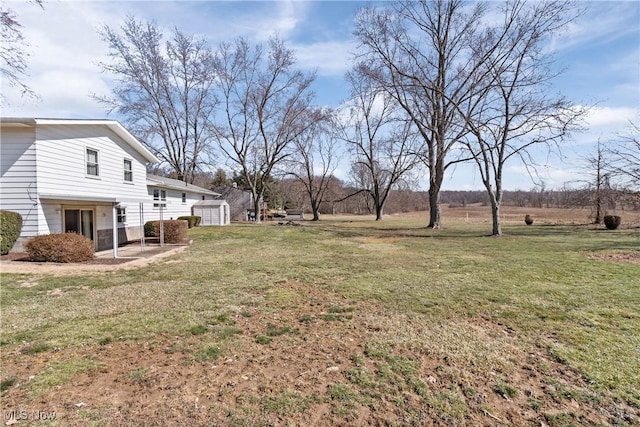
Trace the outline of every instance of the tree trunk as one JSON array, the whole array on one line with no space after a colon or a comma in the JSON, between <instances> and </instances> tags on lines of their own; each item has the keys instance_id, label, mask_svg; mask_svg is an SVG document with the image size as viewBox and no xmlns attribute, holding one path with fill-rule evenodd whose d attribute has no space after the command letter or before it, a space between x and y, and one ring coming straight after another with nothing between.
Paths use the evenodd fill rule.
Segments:
<instances>
[{"instance_id":1,"label":"tree trunk","mask_svg":"<svg viewBox=\"0 0 640 427\"><path fill-rule=\"evenodd\" d=\"M602 202L600 192L598 188L596 195L596 211L595 215L594 224L601 224L602 222L602 212L601 208Z\"/></svg>"},{"instance_id":2,"label":"tree trunk","mask_svg":"<svg viewBox=\"0 0 640 427\"><path fill-rule=\"evenodd\" d=\"M376 217L376 221L380 221L382 220L383 212L383 206L376 202L375 205Z\"/></svg>"},{"instance_id":3,"label":"tree trunk","mask_svg":"<svg viewBox=\"0 0 640 427\"><path fill-rule=\"evenodd\" d=\"M315 204L312 208L313 216L313 221L319 221L319 210L317 206Z\"/></svg>"},{"instance_id":4,"label":"tree trunk","mask_svg":"<svg viewBox=\"0 0 640 427\"><path fill-rule=\"evenodd\" d=\"M253 206L255 222L259 223L261 220L260 216L261 212L261 205L260 201L263 195L256 192L252 189L253 203L254 201Z\"/></svg>"},{"instance_id":5,"label":"tree trunk","mask_svg":"<svg viewBox=\"0 0 640 427\"><path fill-rule=\"evenodd\" d=\"M501 177L501 171L498 172L499 177L495 179L496 181L496 190L494 191L489 183L485 181L485 185L490 201L491 205L492 219L492 236L501 236L502 234L500 216L500 209L502 200Z\"/></svg>"},{"instance_id":6,"label":"tree trunk","mask_svg":"<svg viewBox=\"0 0 640 427\"><path fill-rule=\"evenodd\" d=\"M439 191L432 186L429 189L429 203L430 221L428 227L434 229L439 229L440 227L441 216L439 200Z\"/></svg>"},{"instance_id":7,"label":"tree trunk","mask_svg":"<svg viewBox=\"0 0 640 427\"><path fill-rule=\"evenodd\" d=\"M495 200L495 197L491 196L490 199L491 199L492 221L492 225L493 227L492 232L492 236L501 236L502 234L500 216L500 203Z\"/></svg>"}]
</instances>

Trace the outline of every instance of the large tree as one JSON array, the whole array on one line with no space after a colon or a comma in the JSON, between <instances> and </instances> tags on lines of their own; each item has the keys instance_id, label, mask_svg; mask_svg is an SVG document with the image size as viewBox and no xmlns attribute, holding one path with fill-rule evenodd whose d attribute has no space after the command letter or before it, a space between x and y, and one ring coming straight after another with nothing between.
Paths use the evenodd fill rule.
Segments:
<instances>
[{"instance_id":1,"label":"large tree","mask_svg":"<svg viewBox=\"0 0 640 427\"><path fill-rule=\"evenodd\" d=\"M209 151L211 137L209 124L216 108L216 99L212 87L216 77L213 65L213 53L203 40L175 29L166 41L163 31L156 23L139 21L129 16L119 30L104 25L101 32L103 39L109 43L111 62L101 64L104 71L114 74L119 81L111 97L95 97L110 108L125 117L125 122L137 136L141 138L163 162L167 164L180 180L191 183L202 164L210 164Z\"/></svg>"},{"instance_id":2,"label":"large tree","mask_svg":"<svg viewBox=\"0 0 640 427\"><path fill-rule=\"evenodd\" d=\"M340 159L340 151L333 112L316 109L310 111L309 121L311 125L307 130L296 137L293 142L293 154L285 164L287 167L286 174L294 176L303 186L311 207L314 222L319 220L320 206L325 201L325 195L333 181L333 175Z\"/></svg>"},{"instance_id":3,"label":"large tree","mask_svg":"<svg viewBox=\"0 0 640 427\"><path fill-rule=\"evenodd\" d=\"M468 59L471 55L470 47L484 15L486 4L482 2L473 5L461 0L408 0L394 3L385 8L364 8L358 17L355 33L361 44L359 60L363 69L369 70L369 75L377 81L408 115L423 142L422 155L429 172L429 201L430 215L429 228L440 228L440 213L439 196L446 170L454 164L464 160L458 156L457 144L466 132L456 109L469 95L471 74L476 70L468 66Z\"/></svg>"},{"instance_id":4,"label":"large tree","mask_svg":"<svg viewBox=\"0 0 640 427\"><path fill-rule=\"evenodd\" d=\"M214 67L217 76L216 83L222 105L216 121L214 133L220 148L226 154L234 169L238 169L253 196L255 218L260 219L260 202L276 166L291 155L291 145L310 125L308 112L314 95L310 87L316 75L295 69L295 58L293 50L287 48L282 40L272 37L266 45L259 44L252 46L244 39L238 39L231 43L222 43L217 51Z\"/></svg>"},{"instance_id":5,"label":"large tree","mask_svg":"<svg viewBox=\"0 0 640 427\"><path fill-rule=\"evenodd\" d=\"M22 25L19 23L16 12L12 9L7 7L4 4L0 6L0 57L2 61L0 68L0 77L11 87L17 87L23 96L37 97L30 87L24 82L24 78L28 76L27 69L27 62L29 55L26 49L28 45L22 32ZM31 2L43 8L44 0L32 0ZM5 99L4 94L0 92L0 102L4 103Z\"/></svg>"},{"instance_id":6,"label":"large tree","mask_svg":"<svg viewBox=\"0 0 640 427\"><path fill-rule=\"evenodd\" d=\"M548 44L552 36L564 28L576 18L578 12L570 3L562 1L531 2L517 0L499 4L502 20L493 28L489 28L474 41L474 56L471 62L476 64L473 95L464 103L458 106L463 112L469 132L464 144L476 164L490 201L493 221L492 235L502 235L500 211L503 193L503 175L505 164L511 159L521 159L529 168L534 166L531 150L535 147L552 148L561 142L577 127L586 110L573 106L569 100L555 93L550 83L557 74L552 67L554 58Z\"/></svg>"},{"instance_id":7,"label":"large tree","mask_svg":"<svg viewBox=\"0 0 640 427\"><path fill-rule=\"evenodd\" d=\"M413 124L406 116L403 109L399 107L398 102L360 67L357 67L346 75L351 87L351 97L340 114L341 137L347 144L353 154L354 164L353 170L362 175L362 181L367 187L359 189L368 191L373 201L375 210L376 220L382 220L384 205L390 193L402 179L406 178L419 161Z\"/></svg>"}]
</instances>

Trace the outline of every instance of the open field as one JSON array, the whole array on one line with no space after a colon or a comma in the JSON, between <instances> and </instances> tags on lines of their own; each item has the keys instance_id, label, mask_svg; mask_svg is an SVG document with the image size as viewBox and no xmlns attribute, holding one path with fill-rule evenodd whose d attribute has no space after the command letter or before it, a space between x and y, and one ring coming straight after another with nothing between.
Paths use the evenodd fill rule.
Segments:
<instances>
[{"instance_id":1,"label":"open field","mask_svg":"<svg viewBox=\"0 0 640 427\"><path fill-rule=\"evenodd\" d=\"M392 216L379 223L363 217L324 217L319 223L303 222L301 226L245 225L190 230L193 245L179 254L142 268L59 277L43 273L2 275L1 369L3 414L30 419L49 418L37 425L221 425L225 426L346 425L548 425L639 425L640 415L640 214L622 212L623 228L612 232L588 224L588 212L505 208L504 238L487 238L491 223L486 207L444 209L442 230L426 230L426 213ZM534 225L524 225L524 214L533 214Z\"/></svg>"}]
</instances>

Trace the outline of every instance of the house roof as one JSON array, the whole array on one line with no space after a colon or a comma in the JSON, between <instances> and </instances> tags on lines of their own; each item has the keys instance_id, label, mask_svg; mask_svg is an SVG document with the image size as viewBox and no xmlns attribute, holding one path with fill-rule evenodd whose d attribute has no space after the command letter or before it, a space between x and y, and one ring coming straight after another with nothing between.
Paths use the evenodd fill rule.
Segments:
<instances>
[{"instance_id":1,"label":"house roof","mask_svg":"<svg viewBox=\"0 0 640 427\"><path fill-rule=\"evenodd\" d=\"M197 201L193 206L202 207L217 206L226 205L224 204L229 205L228 204L225 200L221 199L218 199L214 200Z\"/></svg>"},{"instance_id":2,"label":"house roof","mask_svg":"<svg viewBox=\"0 0 640 427\"><path fill-rule=\"evenodd\" d=\"M159 163L159 159L139 141L132 135L118 122L114 120L100 119L66 119L44 118L23 118L1 117L0 122L3 126L24 127L33 127L39 125L84 125L105 126L117 135L133 148L137 152L143 156L149 163Z\"/></svg>"},{"instance_id":3,"label":"house roof","mask_svg":"<svg viewBox=\"0 0 640 427\"><path fill-rule=\"evenodd\" d=\"M153 186L172 189L182 191L188 191L200 194L204 194L214 196L220 196L220 194L210 190L191 184L178 180L170 178L158 176L157 175L147 174L147 183L149 186Z\"/></svg>"}]
</instances>

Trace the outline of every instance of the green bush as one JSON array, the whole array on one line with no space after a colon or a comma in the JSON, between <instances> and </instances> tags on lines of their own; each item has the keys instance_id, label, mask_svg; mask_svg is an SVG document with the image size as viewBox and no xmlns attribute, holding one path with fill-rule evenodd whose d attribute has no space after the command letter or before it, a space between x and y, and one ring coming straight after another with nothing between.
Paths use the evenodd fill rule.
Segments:
<instances>
[{"instance_id":1,"label":"green bush","mask_svg":"<svg viewBox=\"0 0 640 427\"><path fill-rule=\"evenodd\" d=\"M163 221L164 239L164 243L180 243L186 238L188 226L186 221L182 220L169 220ZM154 232L157 237L161 236L160 235L160 225L159 221L154 221Z\"/></svg>"},{"instance_id":2,"label":"green bush","mask_svg":"<svg viewBox=\"0 0 640 427\"><path fill-rule=\"evenodd\" d=\"M159 221L147 221L144 225L144 236L147 237L156 237L154 230L155 226L158 222Z\"/></svg>"},{"instance_id":3,"label":"green bush","mask_svg":"<svg viewBox=\"0 0 640 427\"><path fill-rule=\"evenodd\" d=\"M3 255L9 253L19 236L22 228L22 218L20 214L15 212L0 210L0 254Z\"/></svg>"},{"instance_id":4,"label":"green bush","mask_svg":"<svg viewBox=\"0 0 640 427\"><path fill-rule=\"evenodd\" d=\"M73 233L61 233L57 234L42 235L31 238L24 245L25 250L31 259L35 261L40 261L64 263L84 262L94 258L94 244L92 240L79 234Z\"/></svg>"},{"instance_id":5,"label":"green bush","mask_svg":"<svg viewBox=\"0 0 640 427\"><path fill-rule=\"evenodd\" d=\"M176 219L178 220L184 220L188 221L188 228L191 228L196 227L200 224L201 220L201 216L181 216Z\"/></svg>"},{"instance_id":6,"label":"green bush","mask_svg":"<svg viewBox=\"0 0 640 427\"><path fill-rule=\"evenodd\" d=\"M605 215L604 218L604 223L607 229L612 230L614 230L618 228L621 222L621 217L616 215Z\"/></svg>"}]
</instances>

